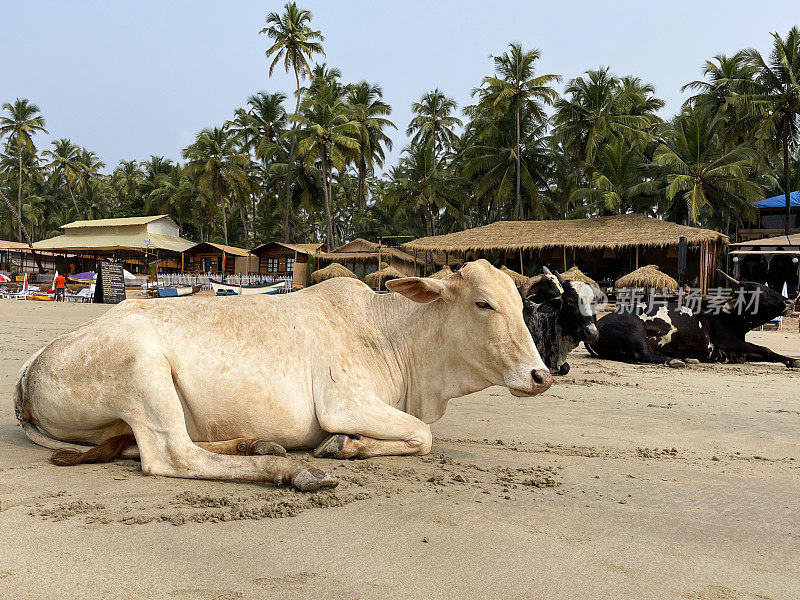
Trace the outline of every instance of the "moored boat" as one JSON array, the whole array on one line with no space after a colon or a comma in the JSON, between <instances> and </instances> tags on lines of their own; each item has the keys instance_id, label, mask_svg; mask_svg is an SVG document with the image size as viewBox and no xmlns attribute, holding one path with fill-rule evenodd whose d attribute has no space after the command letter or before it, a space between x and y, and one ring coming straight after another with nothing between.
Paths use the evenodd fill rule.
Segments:
<instances>
[{"instance_id":1,"label":"moored boat","mask_svg":"<svg viewBox=\"0 0 800 600\"><path fill-rule=\"evenodd\" d=\"M190 286L176 286L158 287L158 296L162 298L171 297L178 297L191 295L200 290L202 286Z\"/></svg>"},{"instance_id":2,"label":"moored boat","mask_svg":"<svg viewBox=\"0 0 800 600\"><path fill-rule=\"evenodd\" d=\"M216 295L243 295L266 294L275 294L286 285L285 281L263 283L257 284L251 284L235 285L226 283L212 279L210 279L211 286Z\"/></svg>"}]
</instances>

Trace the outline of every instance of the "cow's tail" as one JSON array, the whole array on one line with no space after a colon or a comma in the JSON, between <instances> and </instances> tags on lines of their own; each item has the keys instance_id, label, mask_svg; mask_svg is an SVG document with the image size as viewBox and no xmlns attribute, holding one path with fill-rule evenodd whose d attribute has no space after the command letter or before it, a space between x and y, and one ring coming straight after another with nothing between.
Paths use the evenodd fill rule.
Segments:
<instances>
[{"instance_id":1,"label":"cow's tail","mask_svg":"<svg viewBox=\"0 0 800 600\"><path fill-rule=\"evenodd\" d=\"M129 447L137 445L134 436L130 434L116 436L108 439L97 446L88 446L59 441L43 433L36 425L32 419L25 392L26 377L29 366L44 349L44 347L26 361L19 373L14 390L14 403L15 413L19 423L28 438L37 445L54 450L50 460L54 465L65 466L88 463L110 462L124 454L128 457L134 458L139 455L136 448L133 452L127 451Z\"/></svg>"}]
</instances>

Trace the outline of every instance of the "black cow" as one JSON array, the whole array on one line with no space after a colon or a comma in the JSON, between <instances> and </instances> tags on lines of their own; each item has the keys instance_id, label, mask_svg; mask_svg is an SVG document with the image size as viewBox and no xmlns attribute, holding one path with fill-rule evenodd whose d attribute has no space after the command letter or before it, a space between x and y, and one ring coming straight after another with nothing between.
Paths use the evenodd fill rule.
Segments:
<instances>
[{"instance_id":1,"label":"black cow","mask_svg":"<svg viewBox=\"0 0 800 600\"><path fill-rule=\"evenodd\" d=\"M553 374L566 375L571 367L566 361L568 354L582 341L596 340L598 333L596 325L594 290L588 284L564 280L558 273L554 274L544 267L545 273L531 278L521 287L520 292L523 297L523 316L543 361Z\"/></svg>"},{"instance_id":2,"label":"black cow","mask_svg":"<svg viewBox=\"0 0 800 600\"><path fill-rule=\"evenodd\" d=\"M695 312L685 307L659 307L657 311L651 307L639 314L614 312L602 317L598 322L598 339L587 344L588 352L597 357L636 363L662 363L680 367L679 359L694 359L706 362L721 362L742 363L748 361L781 362L788 367L800 368L800 359L780 355L767 348L746 341L745 336L751 330L793 310L793 301L761 284L754 282L740 282L721 272L735 287L732 295L719 309L708 302L702 304L699 311ZM758 302L753 301L754 295L758 296ZM740 306L736 304L744 299Z\"/></svg>"}]
</instances>

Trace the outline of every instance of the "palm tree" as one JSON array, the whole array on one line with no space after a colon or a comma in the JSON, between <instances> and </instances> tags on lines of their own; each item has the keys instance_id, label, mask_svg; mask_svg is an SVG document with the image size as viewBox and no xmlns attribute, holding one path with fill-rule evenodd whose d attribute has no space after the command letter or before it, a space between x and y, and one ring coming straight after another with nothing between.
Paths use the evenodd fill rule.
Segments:
<instances>
[{"instance_id":1,"label":"palm tree","mask_svg":"<svg viewBox=\"0 0 800 600\"><path fill-rule=\"evenodd\" d=\"M790 194L792 190L790 184L790 149L797 144L800 127L800 28L794 26L783 40L778 33L773 33L773 48L767 61L757 50L751 48L742 52L757 71L756 79L759 87L754 94L745 94L738 100L752 107L757 114L762 117L759 132L759 139L780 146L783 156L783 187L786 213L785 234L789 236L791 223Z\"/></svg>"},{"instance_id":2,"label":"palm tree","mask_svg":"<svg viewBox=\"0 0 800 600\"><path fill-rule=\"evenodd\" d=\"M521 189L522 182L521 115L525 113L539 123L544 123L546 119L544 104L552 105L559 96L548 84L561 81L561 77L553 74L534 76L534 62L542 56L538 48L526 52L519 43L511 43L509 51L502 55L492 57L494 61L496 76L485 77L480 88L472 94L479 96L480 105L502 112L511 110L515 117L515 126L516 140L514 149L515 169L515 196L514 219L521 219L523 212Z\"/></svg>"},{"instance_id":3,"label":"palm tree","mask_svg":"<svg viewBox=\"0 0 800 600\"><path fill-rule=\"evenodd\" d=\"M452 147L458 137L453 128L462 126L462 121L457 117L451 115L458 108L455 99L446 96L437 88L425 94L419 102L412 103L412 111L414 115L407 129L407 135L413 135L412 144L423 147L432 142L434 152L440 155Z\"/></svg>"},{"instance_id":4,"label":"palm tree","mask_svg":"<svg viewBox=\"0 0 800 600\"><path fill-rule=\"evenodd\" d=\"M654 97L652 85L642 84L637 78L628 78L621 80L609 72L608 67L586 72L587 77L578 77L568 82L565 93L555 104L556 111L553 118L555 140L585 161L591 171L595 161L596 153L603 143L613 138L620 138L642 144L649 141L652 128L662 120L654 113L664 105L663 101Z\"/></svg>"},{"instance_id":5,"label":"palm tree","mask_svg":"<svg viewBox=\"0 0 800 600\"><path fill-rule=\"evenodd\" d=\"M592 176L592 186L588 188L580 188L574 191L572 196L573 200L582 201L586 208L593 209L600 207L601 211L624 214L630 210L637 212L646 212L654 204L653 197L658 193L660 186L658 181L648 178L643 158L637 150L636 145L621 139L615 139L599 150L597 164Z\"/></svg>"},{"instance_id":6,"label":"palm tree","mask_svg":"<svg viewBox=\"0 0 800 600\"><path fill-rule=\"evenodd\" d=\"M32 137L37 131L46 133L44 117L40 115L40 110L38 106L29 102L29 100L17 98L13 104L6 102L1 107L7 114L0 117L0 138L7 137L8 145L16 145L16 155L19 161L17 209L14 214L21 219L22 207L22 188L23 168L22 161L23 147L35 153ZM23 242L23 227L22 222L18 220L18 241Z\"/></svg>"},{"instance_id":7,"label":"palm tree","mask_svg":"<svg viewBox=\"0 0 800 600\"><path fill-rule=\"evenodd\" d=\"M204 129L198 135L195 142L183 151L183 156L189 161L187 166L195 172L200 189L211 196L217 206L221 207L224 236L224 243L228 245L227 209L231 196L237 199L248 196L250 185L246 170L249 160L247 156L239 152L236 146L234 137L222 128ZM245 237L247 237L246 222L242 221L245 228Z\"/></svg>"},{"instance_id":8,"label":"palm tree","mask_svg":"<svg viewBox=\"0 0 800 600\"><path fill-rule=\"evenodd\" d=\"M698 107L684 112L675 119L660 145L656 148L653 160L666 184L667 211L672 218L682 220L694 226L703 212L719 225L724 222L723 216L734 215L738 219L755 216L752 202L761 198L762 191L757 185L748 179L754 154L752 148L741 144L729 152L722 151L721 140L724 129L724 121L721 116L713 115L708 107Z\"/></svg>"},{"instance_id":9,"label":"palm tree","mask_svg":"<svg viewBox=\"0 0 800 600\"><path fill-rule=\"evenodd\" d=\"M74 188L80 176L83 166L80 162L80 148L74 144L67 138L63 138L52 142L54 150L44 150L43 155L51 160L44 168L51 169L52 180L64 180L75 210L76 216L80 217L82 214L78 207L74 192Z\"/></svg>"},{"instance_id":10,"label":"palm tree","mask_svg":"<svg viewBox=\"0 0 800 600\"><path fill-rule=\"evenodd\" d=\"M310 11L298 8L295 2L285 4L283 16L273 12L268 15L266 19L268 26L262 29L259 33L266 34L273 40L273 44L265 51L268 58L274 56L269 68L270 77L277 63L282 59L286 73L293 70L296 80L296 114L300 111L301 93L300 79L311 73L311 69L308 60L315 54L325 55L321 42L325 39L319 30L313 30L309 25L313 16ZM284 211L282 223L284 242L290 242L289 215L291 208L291 184L295 147L295 137L290 137L290 155L284 188Z\"/></svg>"},{"instance_id":11,"label":"palm tree","mask_svg":"<svg viewBox=\"0 0 800 600\"><path fill-rule=\"evenodd\" d=\"M305 161L306 165L312 165L317 161L321 162L326 216L326 242L329 248L335 247L335 240L333 222L332 189L332 168L344 169L346 159L354 157L359 149L359 140L360 128L358 123L350 119L347 106L342 100L331 95L308 96L301 106L301 111L289 118L297 125L298 151L306 156Z\"/></svg>"},{"instance_id":12,"label":"palm tree","mask_svg":"<svg viewBox=\"0 0 800 600\"><path fill-rule=\"evenodd\" d=\"M363 211L366 206L366 196L367 188L366 184L367 172L372 171L374 163L381 167L385 158L384 146L391 151L393 141L382 131L388 127L396 128L395 124L383 116L391 114L391 107L382 100L383 96L382 88L378 85L363 81L347 87L348 95L347 99L352 115L352 119L359 124L360 130L359 154L357 166L358 170L358 187L357 198L358 208Z\"/></svg>"}]
</instances>

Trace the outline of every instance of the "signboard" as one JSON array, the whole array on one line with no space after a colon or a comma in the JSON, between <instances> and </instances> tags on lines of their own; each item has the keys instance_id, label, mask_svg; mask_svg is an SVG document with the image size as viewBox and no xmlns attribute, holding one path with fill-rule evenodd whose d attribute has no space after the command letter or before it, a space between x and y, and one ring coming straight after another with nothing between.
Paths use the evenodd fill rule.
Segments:
<instances>
[{"instance_id":1,"label":"signboard","mask_svg":"<svg viewBox=\"0 0 800 600\"><path fill-rule=\"evenodd\" d=\"M121 263L104 262L99 263L99 270L96 279L94 302L98 303L115 304L121 302L126 299L123 267Z\"/></svg>"},{"instance_id":2,"label":"signboard","mask_svg":"<svg viewBox=\"0 0 800 600\"><path fill-rule=\"evenodd\" d=\"M687 250L688 252L686 237L681 236L679 240L678 256L678 260L677 269L678 275L682 277L685 273L687 264Z\"/></svg>"}]
</instances>

